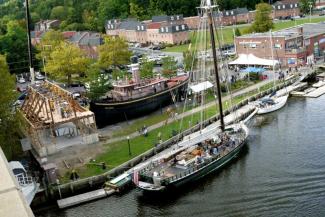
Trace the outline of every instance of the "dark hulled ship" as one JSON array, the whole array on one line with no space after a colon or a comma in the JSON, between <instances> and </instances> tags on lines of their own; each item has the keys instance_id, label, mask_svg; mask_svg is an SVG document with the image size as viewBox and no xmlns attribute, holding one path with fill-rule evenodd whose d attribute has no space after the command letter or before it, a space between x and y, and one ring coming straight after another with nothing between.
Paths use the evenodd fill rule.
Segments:
<instances>
[{"instance_id":1,"label":"dark hulled ship","mask_svg":"<svg viewBox=\"0 0 325 217\"><path fill-rule=\"evenodd\" d=\"M95 113L96 121L98 127L103 127L110 124L116 123L120 121L127 121L131 119L145 115L169 105L174 102L179 101L186 92L188 77L186 74L170 78L158 77L160 76L150 79L139 79L138 71L138 67L135 63L132 68L132 72L133 78L130 80L119 81L113 84L113 89L104 97L99 100L91 102L89 109Z\"/></svg>"}]
</instances>

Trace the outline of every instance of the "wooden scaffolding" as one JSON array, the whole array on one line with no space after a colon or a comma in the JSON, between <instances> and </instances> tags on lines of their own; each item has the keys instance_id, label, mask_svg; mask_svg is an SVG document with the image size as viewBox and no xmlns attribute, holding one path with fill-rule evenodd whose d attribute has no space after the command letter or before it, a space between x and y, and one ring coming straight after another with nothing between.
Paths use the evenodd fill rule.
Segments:
<instances>
[{"instance_id":1,"label":"wooden scaffolding","mask_svg":"<svg viewBox=\"0 0 325 217\"><path fill-rule=\"evenodd\" d=\"M90 111L80 105L73 97L71 93L57 85L48 81L44 81L40 86L29 86L26 98L21 107L20 110L27 124L25 131L27 135L30 139L34 149L37 151L47 147L45 146L49 144L43 138L49 136L52 144L56 144L56 138L60 136L57 130L60 126L70 123L74 125L76 130L75 130L74 135L83 137L96 134L98 138L94 114ZM50 134L44 134L45 129Z\"/></svg>"}]
</instances>

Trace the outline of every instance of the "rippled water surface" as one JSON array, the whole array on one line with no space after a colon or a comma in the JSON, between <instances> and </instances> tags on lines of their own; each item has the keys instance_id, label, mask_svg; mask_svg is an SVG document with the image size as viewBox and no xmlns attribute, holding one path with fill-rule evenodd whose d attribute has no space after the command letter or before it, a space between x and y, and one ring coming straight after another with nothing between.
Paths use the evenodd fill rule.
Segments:
<instances>
[{"instance_id":1,"label":"rippled water surface","mask_svg":"<svg viewBox=\"0 0 325 217\"><path fill-rule=\"evenodd\" d=\"M120 196L114 196L104 199L62 211L49 211L40 216L53 217L95 217L120 216L224 216L325 216L325 96L315 99L289 99L287 106L280 111L264 116L257 116L250 125L251 134L247 146L239 157L221 171L213 174L192 185L172 194L155 198L144 196L137 190L133 190Z\"/></svg>"}]
</instances>

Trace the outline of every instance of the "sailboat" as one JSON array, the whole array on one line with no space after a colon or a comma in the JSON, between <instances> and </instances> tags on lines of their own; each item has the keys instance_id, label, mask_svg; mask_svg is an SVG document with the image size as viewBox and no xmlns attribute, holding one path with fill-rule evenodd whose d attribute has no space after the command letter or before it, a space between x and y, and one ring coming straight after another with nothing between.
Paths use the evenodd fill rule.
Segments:
<instances>
[{"instance_id":1,"label":"sailboat","mask_svg":"<svg viewBox=\"0 0 325 217\"><path fill-rule=\"evenodd\" d=\"M264 114L273 112L278 110L285 106L286 103L289 96L289 95L286 91L286 94L279 97L275 91L268 96L258 101L257 100L257 109L258 107L257 114ZM270 41L271 49L272 61L274 58L273 51L274 47L273 49L272 31L270 29ZM273 85L275 89L275 66L274 61L272 65L273 77Z\"/></svg>"},{"instance_id":2,"label":"sailboat","mask_svg":"<svg viewBox=\"0 0 325 217\"><path fill-rule=\"evenodd\" d=\"M216 6L211 3L211 0L202 0L199 9L201 22L204 23L205 28L209 28L210 38L213 57L213 65L215 77L217 93L217 103L220 113L220 126L216 127L207 127L202 129L194 136L190 136L185 138L178 144L178 148L167 154L163 155L141 168L138 168L133 174L133 181L137 187L141 189L145 192L162 192L171 189L177 188L189 182L194 182L203 177L211 173L220 169L236 157L245 145L249 131L244 123L237 123L226 127L224 121L223 109L221 101L221 91L218 70L217 58L215 42L215 34L216 36L215 23L213 17L213 10ZM206 30L202 33L207 34ZM206 34L204 39L207 39Z\"/></svg>"}]
</instances>

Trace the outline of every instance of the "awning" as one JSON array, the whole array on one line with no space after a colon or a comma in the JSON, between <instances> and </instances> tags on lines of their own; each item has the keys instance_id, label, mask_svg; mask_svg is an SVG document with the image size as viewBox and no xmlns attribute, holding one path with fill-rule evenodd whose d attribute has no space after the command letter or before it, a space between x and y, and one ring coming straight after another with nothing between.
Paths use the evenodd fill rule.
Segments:
<instances>
[{"instance_id":1,"label":"awning","mask_svg":"<svg viewBox=\"0 0 325 217\"><path fill-rule=\"evenodd\" d=\"M235 60L229 63L229 65L252 65L267 66L271 66L279 64L279 61L276 60L264 59L254 56L256 55L250 54L239 54L239 57Z\"/></svg>"},{"instance_id":2,"label":"awning","mask_svg":"<svg viewBox=\"0 0 325 217\"><path fill-rule=\"evenodd\" d=\"M190 86L190 88L194 93L198 93L202 91L206 90L214 86L213 85L211 82L207 81L203 82L202 82L192 86Z\"/></svg>"}]
</instances>

